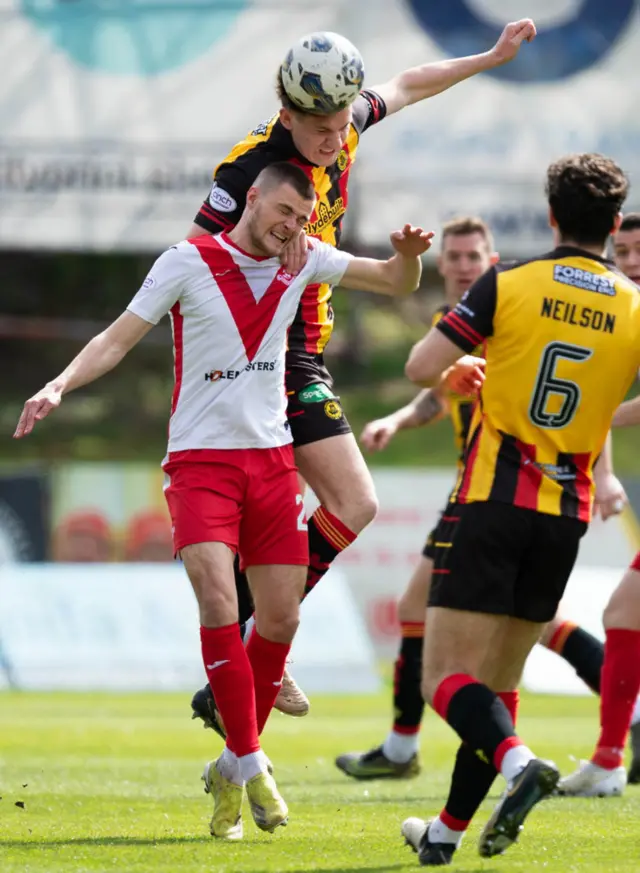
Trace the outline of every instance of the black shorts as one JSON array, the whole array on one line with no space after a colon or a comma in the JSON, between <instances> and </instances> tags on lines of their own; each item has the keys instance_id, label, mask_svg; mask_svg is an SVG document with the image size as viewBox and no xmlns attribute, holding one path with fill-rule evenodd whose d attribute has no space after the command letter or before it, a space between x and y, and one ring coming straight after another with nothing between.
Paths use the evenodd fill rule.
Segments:
<instances>
[{"instance_id":1,"label":"black shorts","mask_svg":"<svg viewBox=\"0 0 640 873\"><path fill-rule=\"evenodd\" d=\"M548 622L554 617L576 559L580 540L587 528L587 524L576 519L551 515L498 502L477 502L451 505L438 526L438 544L435 548L434 570L428 606L510 616L534 622Z\"/></svg>"},{"instance_id":2,"label":"black shorts","mask_svg":"<svg viewBox=\"0 0 640 873\"><path fill-rule=\"evenodd\" d=\"M333 390L333 380L324 363L323 355L301 355L290 351L287 356L285 381L288 398L287 416L295 447L319 441L332 436L351 433L351 428L347 420L338 397Z\"/></svg>"},{"instance_id":3,"label":"black shorts","mask_svg":"<svg viewBox=\"0 0 640 873\"><path fill-rule=\"evenodd\" d=\"M433 529L429 533L422 551L422 556L435 562L436 552L436 543L440 541L441 538L439 532L440 526L444 519L446 521L450 513L450 508L456 504L448 503L444 510L441 513L437 523ZM447 535L445 531L445 536Z\"/></svg>"},{"instance_id":4,"label":"black shorts","mask_svg":"<svg viewBox=\"0 0 640 873\"><path fill-rule=\"evenodd\" d=\"M437 540L437 535L439 524L437 524L429 533L422 551L422 556L433 561L435 560L436 551L435 548L435 544Z\"/></svg>"}]
</instances>

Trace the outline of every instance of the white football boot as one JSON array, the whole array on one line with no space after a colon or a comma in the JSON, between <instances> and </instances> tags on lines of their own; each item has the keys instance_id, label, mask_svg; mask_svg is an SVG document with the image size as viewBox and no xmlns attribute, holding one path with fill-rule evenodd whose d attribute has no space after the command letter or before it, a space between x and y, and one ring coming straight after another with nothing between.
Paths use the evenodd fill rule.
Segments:
<instances>
[{"instance_id":1,"label":"white football boot","mask_svg":"<svg viewBox=\"0 0 640 873\"><path fill-rule=\"evenodd\" d=\"M560 780L557 791L559 795L582 797L609 797L622 795L627 782L626 770L622 765L614 769L605 769L589 761L581 761L579 767L575 772Z\"/></svg>"}]
</instances>

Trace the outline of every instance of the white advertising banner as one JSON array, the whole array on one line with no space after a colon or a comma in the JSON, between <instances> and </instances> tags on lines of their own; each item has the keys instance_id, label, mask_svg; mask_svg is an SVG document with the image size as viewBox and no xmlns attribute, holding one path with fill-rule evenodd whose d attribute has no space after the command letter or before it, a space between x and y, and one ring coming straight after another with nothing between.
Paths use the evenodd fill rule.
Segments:
<instances>
[{"instance_id":1,"label":"white advertising banner","mask_svg":"<svg viewBox=\"0 0 640 873\"><path fill-rule=\"evenodd\" d=\"M55 0L0 0L0 56L3 62L0 83L0 247L159 251L183 238L210 187L211 171L233 144L276 110L275 75L289 45L305 32L336 28L340 0L324 0L320 6L310 0L84 0L78 4Z\"/></svg>"},{"instance_id":2,"label":"white advertising banner","mask_svg":"<svg viewBox=\"0 0 640 873\"><path fill-rule=\"evenodd\" d=\"M544 188L547 164L568 152L603 152L616 159L636 183L628 207L640 209L640 85L636 73L640 42L640 12L636 0L607 3L597 0L424 0L390 3L377 0L362 19L358 37L367 62L367 84L384 81L401 69L449 55L463 55L484 51L495 41L504 22L531 15L538 25L538 36L532 44L523 46L517 59L489 75L477 76L443 94L404 110L369 133L359 153L359 229L364 239L386 240L389 229L408 221L436 229L442 220L458 214L478 213L493 226L499 251L509 257L528 256L551 248Z\"/></svg>"},{"instance_id":3,"label":"white advertising banner","mask_svg":"<svg viewBox=\"0 0 640 873\"><path fill-rule=\"evenodd\" d=\"M191 693L206 682L200 651L197 605L183 567L176 564L117 564L91 565L69 564L3 564L0 579L0 686L36 690L183 690ZM356 694L375 691L379 685L373 648L342 573L333 569L328 585L321 586L309 603L292 651L297 679L309 693L331 692Z\"/></svg>"},{"instance_id":4,"label":"white advertising banner","mask_svg":"<svg viewBox=\"0 0 640 873\"><path fill-rule=\"evenodd\" d=\"M368 242L386 242L391 228L410 220L432 228L454 213L477 212L491 221L502 255L526 255L549 245L543 191L544 170L551 160L568 151L604 151L617 159L637 179L640 160L640 87L636 73L640 41L637 0L536 0L409 0L393 3L383 0L191 0L82 0L0 0L0 56L4 60L0 87L0 247L159 251L183 237L208 189L211 169L234 143L276 109L273 76L288 46L305 32L324 29L342 32L357 44L365 58L366 85L374 86L410 66L489 49L506 21L533 13L540 30L535 42L524 47L516 61L391 117L366 134L352 178L351 220L356 219L360 236ZM637 192L629 206L640 207Z\"/></svg>"},{"instance_id":5,"label":"white advertising banner","mask_svg":"<svg viewBox=\"0 0 640 873\"><path fill-rule=\"evenodd\" d=\"M197 688L202 682L204 673L199 650L199 627L196 603L184 571L175 565L4 564L0 578L0 636L5 670L14 686L25 689L144 689L171 690Z\"/></svg>"}]
</instances>

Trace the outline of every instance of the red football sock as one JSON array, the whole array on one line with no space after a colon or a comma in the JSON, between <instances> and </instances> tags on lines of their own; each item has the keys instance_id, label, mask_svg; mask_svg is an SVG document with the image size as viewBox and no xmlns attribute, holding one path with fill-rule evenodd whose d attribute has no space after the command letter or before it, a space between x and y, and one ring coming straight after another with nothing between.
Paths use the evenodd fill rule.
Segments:
<instances>
[{"instance_id":1,"label":"red football sock","mask_svg":"<svg viewBox=\"0 0 640 873\"><path fill-rule=\"evenodd\" d=\"M497 696L502 700L510 714L514 727L516 727L519 704L519 690L511 691L497 692Z\"/></svg>"},{"instance_id":2,"label":"red football sock","mask_svg":"<svg viewBox=\"0 0 640 873\"><path fill-rule=\"evenodd\" d=\"M608 629L606 633L603 664L601 676L601 697L600 712L601 732L592 761L596 765L609 769L614 769L622 764L625 743L629 730L634 705L640 690L640 631L625 629Z\"/></svg>"},{"instance_id":3,"label":"red football sock","mask_svg":"<svg viewBox=\"0 0 640 873\"><path fill-rule=\"evenodd\" d=\"M203 660L211 688L227 734L229 748L239 757L255 752L260 749L257 726L254 681L251 665L238 631L238 624L213 629L200 627Z\"/></svg>"},{"instance_id":4,"label":"red football sock","mask_svg":"<svg viewBox=\"0 0 640 873\"><path fill-rule=\"evenodd\" d=\"M263 638L254 627L246 648L247 655L252 667L254 679L258 736L262 732L272 709L280 689L286 662L291 646L286 644L271 641Z\"/></svg>"}]
</instances>

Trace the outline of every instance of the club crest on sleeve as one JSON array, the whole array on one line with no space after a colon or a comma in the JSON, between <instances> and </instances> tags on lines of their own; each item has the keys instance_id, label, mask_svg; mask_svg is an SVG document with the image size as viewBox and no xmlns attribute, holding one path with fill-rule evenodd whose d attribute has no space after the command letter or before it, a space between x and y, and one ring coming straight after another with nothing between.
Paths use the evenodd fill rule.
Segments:
<instances>
[{"instance_id":1,"label":"club crest on sleeve","mask_svg":"<svg viewBox=\"0 0 640 873\"><path fill-rule=\"evenodd\" d=\"M335 400L328 400L324 405L324 411L326 416L330 418L335 420L339 419L343 417L343 412L340 403Z\"/></svg>"}]
</instances>

